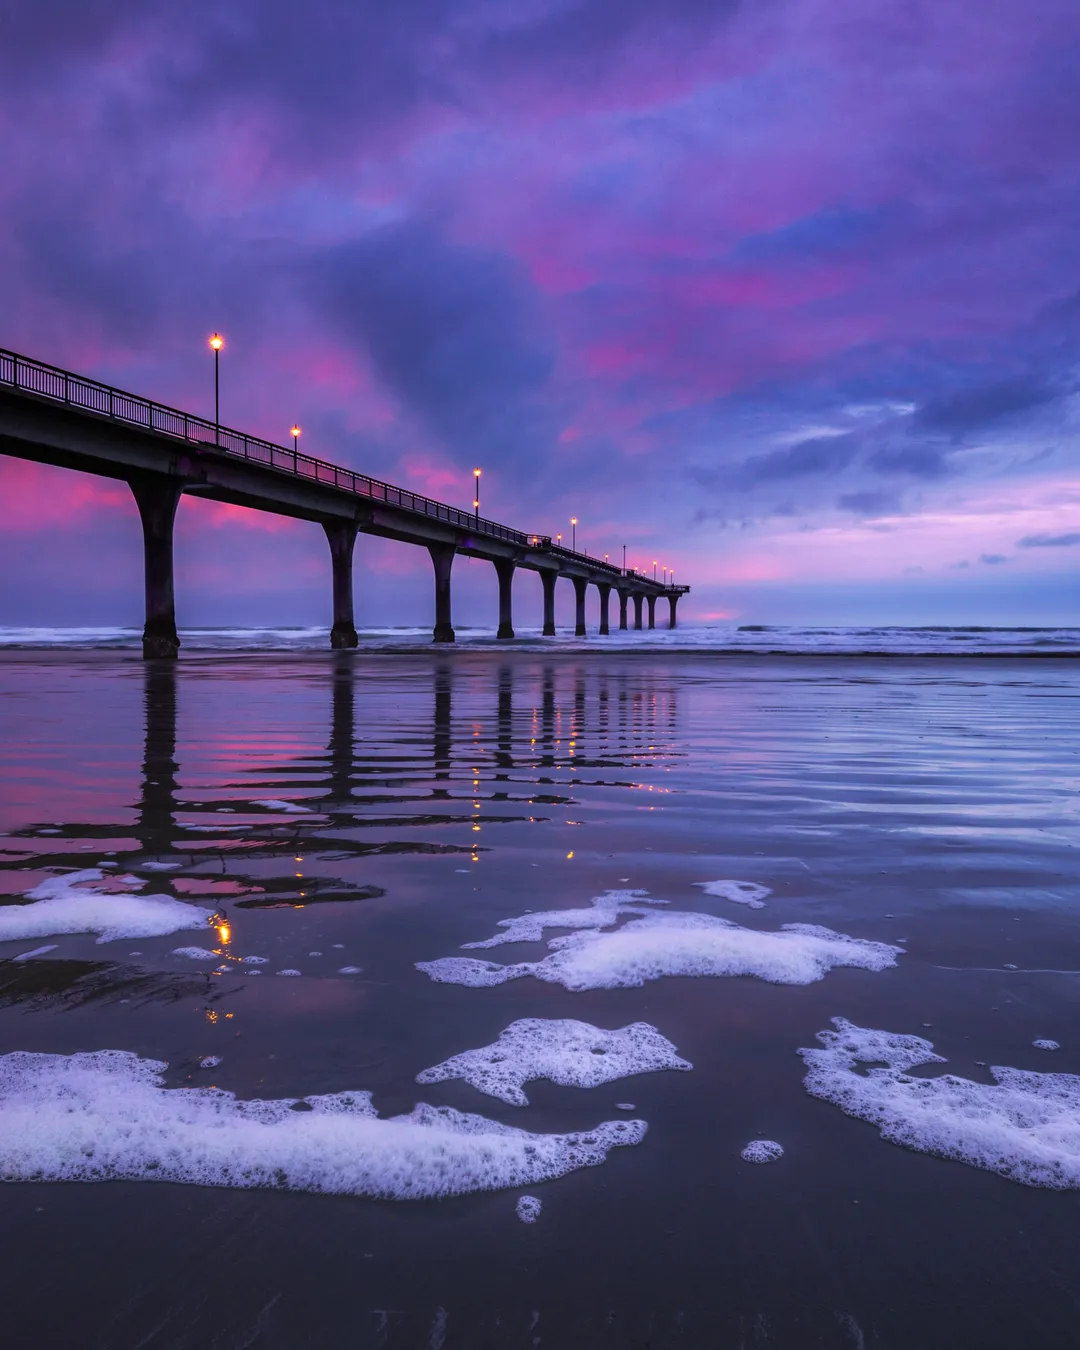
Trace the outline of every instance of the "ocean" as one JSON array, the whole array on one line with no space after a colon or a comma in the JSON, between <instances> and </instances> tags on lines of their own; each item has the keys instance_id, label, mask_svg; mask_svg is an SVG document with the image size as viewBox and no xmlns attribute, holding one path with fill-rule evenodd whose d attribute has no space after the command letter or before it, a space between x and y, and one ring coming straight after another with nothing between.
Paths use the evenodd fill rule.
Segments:
<instances>
[{"instance_id":1,"label":"ocean","mask_svg":"<svg viewBox=\"0 0 1080 1350\"><path fill-rule=\"evenodd\" d=\"M759 655L785 654L908 655L1080 655L1080 628L953 626L804 627L681 622L674 631L659 623L656 629L613 631L602 639L592 630L585 640L562 634L555 638L544 638L538 629L518 628L514 642L498 641L491 630L456 625L457 645L481 650L582 651L591 643L601 643L607 652L670 651ZM325 651L329 644L328 627L229 628L230 627L180 628L181 644L186 651ZM0 649L140 650L140 627L28 627L0 626ZM432 629L402 626L362 630L359 650L366 652L397 652L429 647Z\"/></svg>"},{"instance_id":2,"label":"ocean","mask_svg":"<svg viewBox=\"0 0 1080 1350\"><path fill-rule=\"evenodd\" d=\"M772 629L690 626L600 638L498 642L463 629L454 648L433 648L419 629L367 633L356 653L328 653L325 630L189 630L178 663L142 663L135 629L0 630L0 1177L0 1283L7 1347L158 1348L728 1347L924 1349L1074 1346L1080 1302L1073 1252L1080 1193L1080 629Z\"/></svg>"}]
</instances>

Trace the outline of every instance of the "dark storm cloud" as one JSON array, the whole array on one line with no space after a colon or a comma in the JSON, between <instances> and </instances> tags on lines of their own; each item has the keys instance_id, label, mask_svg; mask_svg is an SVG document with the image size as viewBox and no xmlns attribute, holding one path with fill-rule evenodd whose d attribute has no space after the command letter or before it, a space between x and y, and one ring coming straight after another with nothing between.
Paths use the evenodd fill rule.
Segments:
<instances>
[{"instance_id":1,"label":"dark storm cloud","mask_svg":"<svg viewBox=\"0 0 1080 1350\"><path fill-rule=\"evenodd\" d=\"M895 510L899 505L900 499L898 495L889 491L880 489L870 489L843 494L837 498L836 504L839 509L863 516L881 515Z\"/></svg>"},{"instance_id":2,"label":"dark storm cloud","mask_svg":"<svg viewBox=\"0 0 1080 1350\"><path fill-rule=\"evenodd\" d=\"M554 360L534 310L528 279L505 255L452 245L427 223L412 221L382 228L361 240L329 252L318 265L318 303L343 337L366 352L389 391L438 436L457 461L516 459L520 471L528 474L551 435L548 415L539 408Z\"/></svg>"},{"instance_id":3,"label":"dark storm cloud","mask_svg":"<svg viewBox=\"0 0 1080 1350\"><path fill-rule=\"evenodd\" d=\"M1018 546L1025 548L1060 547L1068 547L1080 544L1080 531L1057 534L1044 533L1025 536L1017 541Z\"/></svg>"},{"instance_id":4,"label":"dark storm cloud","mask_svg":"<svg viewBox=\"0 0 1080 1350\"><path fill-rule=\"evenodd\" d=\"M916 421L927 429L955 433L987 427L1011 416L1029 411L1050 402L1058 395L1043 379L1016 377L942 395L927 402L918 412Z\"/></svg>"},{"instance_id":5,"label":"dark storm cloud","mask_svg":"<svg viewBox=\"0 0 1080 1350\"><path fill-rule=\"evenodd\" d=\"M936 447L917 444L912 444L879 449L868 459L868 466L880 473L887 475L906 475L918 478L933 479L943 477L949 469L945 453Z\"/></svg>"},{"instance_id":6,"label":"dark storm cloud","mask_svg":"<svg viewBox=\"0 0 1080 1350\"><path fill-rule=\"evenodd\" d=\"M647 33L650 42L670 56L675 50L699 47L741 7L740 0L551 0L546 4L531 5L531 16L490 33L484 45L483 56L489 61L548 70L559 79L592 80L606 72L614 64L627 44Z\"/></svg>"},{"instance_id":7,"label":"dark storm cloud","mask_svg":"<svg viewBox=\"0 0 1080 1350\"><path fill-rule=\"evenodd\" d=\"M748 482L762 482L841 472L851 464L858 450L857 440L849 434L836 436L807 438L787 447L747 461L741 467L741 476Z\"/></svg>"}]
</instances>

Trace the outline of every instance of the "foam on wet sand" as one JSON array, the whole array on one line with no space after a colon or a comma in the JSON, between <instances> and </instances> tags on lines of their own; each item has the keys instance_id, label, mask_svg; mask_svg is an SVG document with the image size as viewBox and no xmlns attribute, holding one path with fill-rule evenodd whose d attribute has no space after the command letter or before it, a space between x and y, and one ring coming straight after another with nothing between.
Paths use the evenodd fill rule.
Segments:
<instances>
[{"instance_id":1,"label":"foam on wet sand","mask_svg":"<svg viewBox=\"0 0 1080 1350\"><path fill-rule=\"evenodd\" d=\"M778 1142L770 1140L754 1140L744 1147L740 1155L744 1161L755 1164L765 1164L777 1161L782 1157L784 1152L783 1148Z\"/></svg>"},{"instance_id":2,"label":"foam on wet sand","mask_svg":"<svg viewBox=\"0 0 1080 1350\"><path fill-rule=\"evenodd\" d=\"M500 920L497 926L505 930L488 939L462 944L462 949L482 949L510 943L542 940L544 932L547 928L598 929L611 927L622 914L646 914L652 912L647 906L666 905L668 901L649 899L645 890L609 890L594 898L587 907L526 913L518 917Z\"/></svg>"},{"instance_id":3,"label":"foam on wet sand","mask_svg":"<svg viewBox=\"0 0 1080 1350\"><path fill-rule=\"evenodd\" d=\"M70 1181L149 1180L245 1188L258 1187L403 1199L436 1197L527 1185L604 1162L611 1147L640 1143L648 1126L641 1120L606 1121L591 1130L567 1134L534 1134L474 1115L420 1103L407 1115L380 1120L367 1092L347 1092L296 1099L241 1101L221 1088L168 1089L161 1086L165 1064L116 1049L67 1056L17 1052L0 1057L0 1179Z\"/></svg>"},{"instance_id":4,"label":"foam on wet sand","mask_svg":"<svg viewBox=\"0 0 1080 1350\"><path fill-rule=\"evenodd\" d=\"M635 1074L665 1069L690 1070L692 1065L677 1055L674 1045L649 1024L640 1021L614 1031L606 1031L581 1021L528 1018L512 1022L492 1045L460 1053L417 1075L417 1083L428 1084L461 1078L480 1091L517 1106L529 1105L522 1085L531 1080L545 1078L561 1086L589 1088Z\"/></svg>"},{"instance_id":5,"label":"foam on wet sand","mask_svg":"<svg viewBox=\"0 0 1080 1350\"><path fill-rule=\"evenodd\" d=\"M990 1066L994 1084L979 1083L949 1073L935 1078L912 1077L907 1071L919 1065L946 1062L925 1038L859 1027L842 1018L832 1019L836 1030L817 1034L823 1048L799 1050L808 1068L805 1085L810 1094L839 1106L848 1114L875 1124L886 1139L918 1151L930 1153L985 1169L1026 1185L1059 1189L1080 1189L1080 1076ZM859 1065L884 1066L859 1071Z\"/></svg>"},{"instance_id":6,"label":"foam on wet sand","mask_svg":"<svg viewBox=\"0 0 1080 1350\"><path fill-rule=\"evenodd\" d=\"M719 880L693 883L708 895L721 898L756 909L763 908L765 898L772 893L771 889L756 883L737 880Z\"/></svg>"},{"instance_id":7,"label":"foam on wet sand","mask_svg":"<svg viewBox=\"0 0 1080 1350\"><path fill-rule=\"evenodd\" d=\"M516 1207L517 1217L523 1222L529 1224L535 1223L542 1209L542 1203L539 1198L528 1195L524 1195L519 1198Z\"/></svg>"},{"instance_id":8,"label":"foam on wet sand","mask_svg":"<svg viewBox=\"0 0 1080 1350\"><path fill-rule=\"evenodd\" d=\"M798 985L818 981L834 967L843 966L879 971L895 965L899 946L847 936L817 925L786 924L776 931L757 931L716 916L675 911L657 914L619 900L608 911L605 926L612 924L628 910L639 915L611 932L599 931L599 923L547 941L552 954L538 961L504 965L475 958L449 957L416 964L436 982L486 988L528 975L576 991L601 988L634 987L664 976L754 976L772 983ZM544 927L557 926L554 912L504 922L509 931L523 931L526 920L542 919ZM567 915L582 916L598 910L564 910ZM477 945L488 946L510 939L500 937ZM611 897L638 893L616 892Z\"/></svg>"},{"instance_id":9,"label":"foam on wet sand","mask_svg":"<svg viewBox=\"0 0 1080 1350\"><path fill-rule=\"evenodd\" d=\"M132 892L147 883L135 878L119 878L95 868L50 877L25 894L34 904L0 906L0 942L72 934L97 933L100 944L122 938L142 938L162 936L187 929L206 928L209 917L204 909L163 895L137 895Z\"/></svg>"}]
</instances>

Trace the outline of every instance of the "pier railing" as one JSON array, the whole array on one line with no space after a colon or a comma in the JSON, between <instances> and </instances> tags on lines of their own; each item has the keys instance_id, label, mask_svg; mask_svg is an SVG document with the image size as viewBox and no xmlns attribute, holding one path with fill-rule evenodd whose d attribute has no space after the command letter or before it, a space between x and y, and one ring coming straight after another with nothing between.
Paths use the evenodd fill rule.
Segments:
<instances>
[{"instance_id":1,"label":"pier railing","mask_svg":"<svg viewBox=\"0 0 1080 1350\"><path fill-rule=\"evenodd\" d=\"M28 357L0 347L0 383L67 406L170 437L191 445L196 453L211 448L222 453L408 511L447 522L459 528L528 548L540 549L619 578L650 582L648 576L552 542L551 536L526 533L307 454L234 429ZM689 587L666 587L681 592Z\"/></svg>"},{"instance_id":2,"label":"pier railing","mask_svg":"<svg viewBox=\"0 0 1080 1350\"><path fill-rule=\"evenodd\" d=\"M532 535L306 454L218 424L206 419L0 348L0 383L85 411L171 437L192 445L196 451L211 447L226 454L409 511L446 522L469 531L527 547L545 547L551 542L547 536Z\"/></svg>"}]
</instances>

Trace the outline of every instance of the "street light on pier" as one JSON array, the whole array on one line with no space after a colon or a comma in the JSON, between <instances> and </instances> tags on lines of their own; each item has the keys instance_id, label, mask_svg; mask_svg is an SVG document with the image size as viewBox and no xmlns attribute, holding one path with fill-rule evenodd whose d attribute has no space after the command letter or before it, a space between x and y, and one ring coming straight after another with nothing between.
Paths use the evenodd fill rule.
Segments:
<instances>
[{"instance_id":1,"label":"street light on pier","mask_svg":"<svg viewBox=\"0 0 1080 1350\"><path fill-rule=\"evenodd\" d=\"M622 569L625 574L626 570L626 555L627 547L625 544L622 546L623 562L623 567Z\"/></svg>"},{"instance_id":2,"label":"street light on pier","mask_svg":"<svg viewBox=\"0 0 1080 1350\"><path fill-rule=\"evenodd\" d=\"M561 546L563 536L561 534L557 534L556 539L557 544Z\"/></svg>"},{"instance_id":3,"label":"street light on pier","mask_svg":"<svg viewBox=\"0 0 1080 1350\"><path fill-rule=\"evenodd\" d=\"M475 519L478 525L479 519L479 515L480 499L479 495L480 491L479 481L481 476L481 469L477 467L473 470L475 487L474 500Z\"/></svg>"},{"instance_id":4,"label":"street light on pier","mask_svg":"<svg viewBox=\"0 0 1080 1350\"><path fill-rule=\"evenodd\" d=\"M571 518L572 532L572 551L576 552L576 526L579 520L575 517Z\"/></svg>"},{"instance_id":5,"label":"street light on pier","mask_svg":"<svg viewBox=\"0 0 1080 1350\"><path fill-rule=\"evenodd\" d=\"M657 577L656 578L657 566L657 560L653 560L654 576L654 582L656 581Z\"/></svg>"},{"instance_id":6,"label":"street light on pier","mask_svg":"<svg viewBox=\"0 0 1080 1350\"><path fill-rule=\"evenodd\" d=\"M295 424L289 430L294 442L294 460L298 451L298 438L301 433L301 428Z\"/></svg>"},{"instance_id":7,"label":"street light on pier","mask_svg":"<svg viewBox=\"0 0 1080 1350\"><path fill-rule=\"evenodd\" d=\"M215 403L215 444L220 444L220 416L219 393L219 354L224 344L224 338L217 332L213 332L208 341L210 347L214 353L214 381Z\"/></svg>"}]
</instances>

